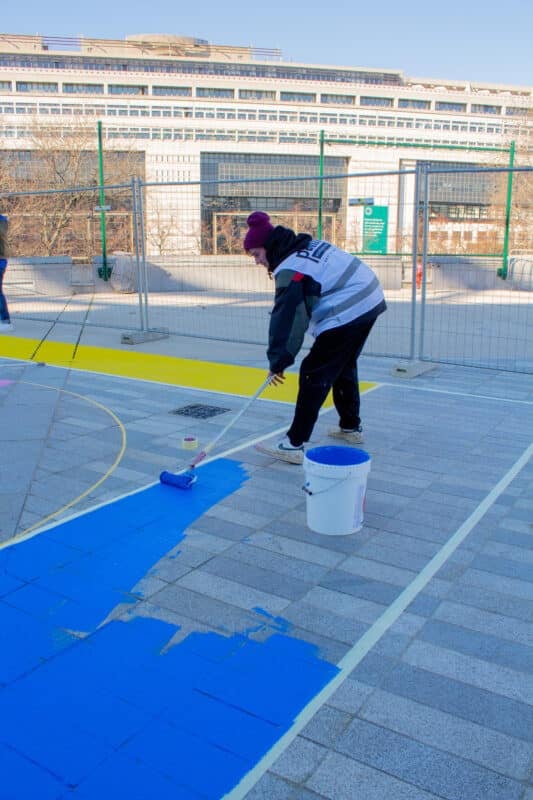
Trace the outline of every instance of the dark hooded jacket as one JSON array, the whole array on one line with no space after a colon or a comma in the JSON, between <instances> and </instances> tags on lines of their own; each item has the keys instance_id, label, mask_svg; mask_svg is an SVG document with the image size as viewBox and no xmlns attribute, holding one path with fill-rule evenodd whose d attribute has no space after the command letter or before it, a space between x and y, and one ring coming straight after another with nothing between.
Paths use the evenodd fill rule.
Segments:
<instances>
[{"instance_id":1,"label":"dark hooded jacket","mask_svg":"<svg viewBox=\"0 0 533 800\"><path fill-rule=\"evenodd\" d=\"M302 345L306 331L311 323L310 334L315 337L332 328L339 327L357 320L362 322L374 319L386 309L385 299L377 276L367 264L351 254L326 241L313 240L308 234L296 234L291 230L278 225L271 233L265 243L266 257L275 281L275 297L269 328L269 341L267 353L271 372L279 373L294 363L295 358Z\"/></svg>"},{"instance_id":2,"label":"dark hooded jacket","mask_svg":"<svg viewBox=\"0 0 533 800\"><path fill-rule=\"evenodd\" d=\"M270 370L275 373L281 372L293 363L302 345L312 311L313 297L320 295L320 285L308 276L283 269L275 278L276 282L274 304L271 314L267 354ZM267 240L265 246L270 273L293 253L306 250L313 238L307 234L297 234L290 229L280 226L276 226Z\"/></svg>"}]
</instances>

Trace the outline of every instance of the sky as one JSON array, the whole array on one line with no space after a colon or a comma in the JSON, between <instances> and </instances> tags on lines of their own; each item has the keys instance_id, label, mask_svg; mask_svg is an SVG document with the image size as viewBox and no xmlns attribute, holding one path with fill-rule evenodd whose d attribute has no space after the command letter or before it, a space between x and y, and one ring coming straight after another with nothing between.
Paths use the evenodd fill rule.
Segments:
<instances>
[{"instance_id":1,"label":"sky","mask_svg":"<svg viewBox=\"0 0 533 800\"><path fill-rule=\"evenodd\" d=\"M0 32L122 39L131 34L152 33L177 34L205 39L214 44L281 49L285 60L300 63L395 69L410 77L452 79L533 87L533 57L531 47L531 31L533 27L533 4L527 0L510 0L495 7L486 0L452 0L431 4L425 0L380 0L376 2L357 0L274 0L260 4L244 0L155 0L140 3L133 0L92 0L82 3L69 0L25 0L2 4Z\"/></svg>"}]
</instances>

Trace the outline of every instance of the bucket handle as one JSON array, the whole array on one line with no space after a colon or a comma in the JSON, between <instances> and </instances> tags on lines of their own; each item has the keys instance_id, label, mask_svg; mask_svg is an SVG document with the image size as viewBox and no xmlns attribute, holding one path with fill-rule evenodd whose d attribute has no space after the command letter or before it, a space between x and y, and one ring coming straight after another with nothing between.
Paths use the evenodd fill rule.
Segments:
<instances>
[{"instance_id":1,"label":"bucket handle","mask_svg":"<svg viewBox=\"0 0 533 800\"><path fill-rule=\"evenodd\" d=\"M309 482L302 486L302 490L310 496L318 495L329 491L337 487L337 486L350 479L350 476L348 476L339 480L333 485L319 491L312 491L308 488Z\"/></svg>"}]
</instances>

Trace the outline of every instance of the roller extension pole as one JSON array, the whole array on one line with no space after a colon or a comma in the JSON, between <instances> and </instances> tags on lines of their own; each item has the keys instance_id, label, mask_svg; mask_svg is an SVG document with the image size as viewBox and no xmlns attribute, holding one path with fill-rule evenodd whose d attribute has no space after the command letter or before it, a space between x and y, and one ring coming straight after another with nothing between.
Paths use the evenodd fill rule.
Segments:
<instances>
[{"instance_id":1,"label":"roller extension pole","mask_svg":"<svg viewBox=\"0 0 533 800\"><path fill-rule=\"evenodd\" d=\"M269 375L267 378L256 391L245 403L241 409L219 433L206 446L193 460L186 471L177 474L165 471L161 472L160 477L161 483L184 489L190 489L197 479L197 475L194 470L197 465L206 458L208 454L249 408L252 404L266 388L270 383L273 377Z\"/></svg>"}]
</instances>

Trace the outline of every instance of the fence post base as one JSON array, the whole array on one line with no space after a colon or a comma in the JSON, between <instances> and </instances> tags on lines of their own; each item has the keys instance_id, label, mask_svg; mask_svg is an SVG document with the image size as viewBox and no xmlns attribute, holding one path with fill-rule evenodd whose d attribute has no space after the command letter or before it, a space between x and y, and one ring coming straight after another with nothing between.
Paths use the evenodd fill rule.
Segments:
<instances>
[{"instance_id":1,"label":"fence post base","mask_svg":"<svg viewBox=\"0 0 533 800\"><path fill-rule=\"evenodd\" d=\"M427 362L413 361L401 361L392 367L392 375L396 377L405 378L412 378L429 371L435 368L435 364Z\"/></svg>"},{"instance_id":2,"label":"fence post base","mask_svg":"<svg viewBox=\"0 0 533 800\"><path fill-rule=\"evenodd\" d=\"M121 337L121 343L124 344L134 345L166 338L169 336L169 331L165 327L160 329L151 329L147 331L143 331L127 333L123 333Z\"/></svg>"}]
</instances>

